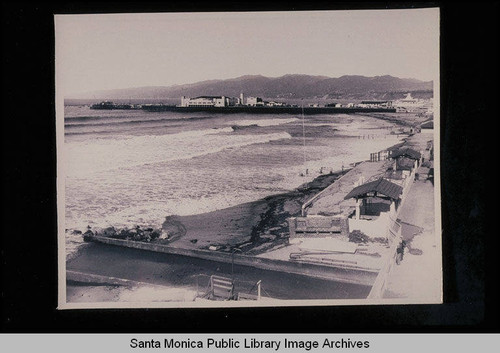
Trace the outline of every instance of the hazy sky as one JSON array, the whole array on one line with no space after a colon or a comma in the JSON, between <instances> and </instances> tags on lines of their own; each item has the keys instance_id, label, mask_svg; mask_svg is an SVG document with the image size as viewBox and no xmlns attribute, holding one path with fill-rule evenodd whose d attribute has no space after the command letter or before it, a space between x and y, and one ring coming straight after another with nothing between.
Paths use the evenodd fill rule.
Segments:
<instances>
[{"instance_id":1,"label":"hazy sky","mask_svg":"<svg viewBox=\"0 0 500 353\"><path fill-rule=\"evenodd\" d=\"M239 13L189 13L56 15L56 71L58 88L67 94L104 89L181 84L211 79L223 79L256 74L273 77L289 74L305 74L335 77L352 74L371 76L390 74L397 77L427 80L437 79L439 64L439 9L412 9L408 10L387 10Z\"/></svg>"}]
</instances>

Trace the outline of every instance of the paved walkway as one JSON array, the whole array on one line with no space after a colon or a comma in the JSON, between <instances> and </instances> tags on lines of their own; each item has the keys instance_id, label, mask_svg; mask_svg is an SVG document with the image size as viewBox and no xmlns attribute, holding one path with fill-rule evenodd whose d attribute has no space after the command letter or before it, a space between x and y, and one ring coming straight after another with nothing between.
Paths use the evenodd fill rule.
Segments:
<instances>
[{"instance_id":1,"label":"paved walkway","mask_svg":"<svg viewBox=\"0 0 500 353\"><path fill-rule=\"evenodd\" d=\"M384 298L400 298L406 302L419 303L441 303L442 276L440 234L435 234L434 186L430 181L418 180L413 183L399 214L399 219L403 222L414 226L403 227L405 239L410 239L409 246L400 265L395 265L388 280Z\"/></svg>"}]
</instances>

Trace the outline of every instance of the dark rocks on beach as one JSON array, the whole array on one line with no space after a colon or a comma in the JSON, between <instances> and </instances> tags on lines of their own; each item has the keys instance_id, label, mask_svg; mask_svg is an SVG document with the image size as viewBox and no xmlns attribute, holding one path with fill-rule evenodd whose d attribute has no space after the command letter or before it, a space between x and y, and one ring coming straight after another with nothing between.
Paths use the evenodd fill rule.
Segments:
<instances>
[{"instance_id":1,"label":"dark rocks on beach","mask_svg":"<svg viewBox=\"0 0 500 353\"><path fill-rule=\"evenodd\" d=\"M301 211L301 206L305 201L331 184L348 171L331 174L324 174L317 177L313 180L302 185L294 191L283 194L275 195L265 198L267 206L264 212L260 214L260 220L252 227L250 241L256 246L260 246L262 243L269 242L269 234L274 236L271 242L282 242L282 236L288 234L288 224L287 220L289 217L299 215Z\"/></svg>"},{"instance_id":2,"label":"dark rocks on beach","mask_svg":"<svg viewBox=\"0 0 500 353\"><path fill-rule=\"evenodd\" d=\"M99 236L108 237L116 239L129 240L149 242L156 239L160 237L161 233L161 230L151 228L141 229L138 225L134 228L128 229L129 228L117 229L111 226L95 233ZM89 231L84 234L86 234L91 231Z\"/></svg>"},{"instance_id":3,"label":"dark rocks on beach","mask_svg":"<svg viewBox=\"0 0 500 353\"><path fill-rule=\"evenodd\" d=\"M102 232L102 236L109 237L116 237L117 233L116 229L113 227L107 227L109 228L105 228Z\"/></svg>"},{"instance_id":4,"label":"dark rocks on beach","mask_svg":"<svg viewBox=\"0 0 500 353\"><path fill-rule=\"evenodd\" d=\"M368 243L370 240L370 238L364 233L358 230L355 230L349 233L349 242L360 243Z\"/></svg>"},{"instance_id":5,"label":"dark rocks on beach","mask_svg":"<svg viewBox=\"0 0 500 353\"><path fill-rule=\"evenodd\" d=\"M167 235L168 239L177 238L184 236L186 233L186 229L182 222L180 220L178 216L173 215L171 216L167 216L165 219L164 223L162 225L162 229Z\"/></svg>"},{"instance_id":6,"label":"dark rocks on beach","mask_svg":"<svg viewBox=\"0 0 500 353\"><path fill-rule=\"evenodd\" d=\"M384 244L388 244L388 239L384 237L374 237L373 239L372 237L372 242Z\"/></svg>"},{"instance_id":7,"label":"dark rocks on beach","mask_svg":"<svg viewBox=\"0 0 500 353\"><path fill-rule=\"evenodd\" d=\"M88 230L84 233L83 234L83 239L86 243L87 242L91 241L94 236L94 234L90 229Z\"/></svg>"}]
</instances>

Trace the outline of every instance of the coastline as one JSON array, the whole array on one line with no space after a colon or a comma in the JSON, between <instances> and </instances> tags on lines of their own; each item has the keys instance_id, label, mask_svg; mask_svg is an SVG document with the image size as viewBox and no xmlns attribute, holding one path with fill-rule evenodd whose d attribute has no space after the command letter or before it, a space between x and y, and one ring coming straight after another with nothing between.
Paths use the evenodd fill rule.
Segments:
<instances>
[{"instance_id":1,"label":"coastline","mask_svg":"<svg viewBox=\"0 0 500 353\"><path fill-rule=\"evenodd\" d=\"M184 227L186 232L183 236L169 244L169 246L191 249L205 249L211 246L227 246L227 251L238 246L245 254L254 255L273 247L281 244L284 240L282 236L288 233L288 225L286 221L288 217L300 214L301 206L305 201L337 180L350 169L321 175L289 192L271 195L261 199L206 213L187 216L168 216L163 225L164 229L173 225Z\"/></svg>"},{"instance_id":2,"label":"coastline","mask_svg":"<svg viewBox=\"0 0 500 353\"><path fill-rule=\"evenodd\" d=\"M220 250L229 252L237 246L245 255L257 255L274 248L278 248L284 244L286 239L283 235L288 232L287 218L300 214L302 204L314 195L318 193L333 183L351 169L321 175L289 192L271 195L258 200L210 212L187 216L168 216L163 225L164 229L169 227L182 225L186 233L178 239L170 243L169 246L190 249L206 249L212 246L220 247ZM74 282L67 286L68 297L76 301L82 296L86 295L86 289L91 289L86 298L87 302L106 301L117 301L121 297L115 292L128 291L126 287L107 286L105 291L102 286L97 289L92 285L79 283L77 287ZM83 263L83 267L92 267L97 259L88 255L92 252L92 248L82 247L78 254L67 261L68 264L74 261ZM152 260L156 265L147 264L142 260L137 260L134 272L144 270L151 266L160 266L164 261L152 256ZM106 247L106 251L113 256L123 256L129 252L119 248ZM98 259L100 266L106 267L111 264L108 255ZM182 270L176 277L192 280L195 272L187 274ZM388 149L407 143L408 137L401 143L396 144ZM386 119L382 117L372 116L397 124L393 119ZM399 120L398 126L410 126ZM172 286L172 282L167 285Z\"/></svg>"}]
</instances>

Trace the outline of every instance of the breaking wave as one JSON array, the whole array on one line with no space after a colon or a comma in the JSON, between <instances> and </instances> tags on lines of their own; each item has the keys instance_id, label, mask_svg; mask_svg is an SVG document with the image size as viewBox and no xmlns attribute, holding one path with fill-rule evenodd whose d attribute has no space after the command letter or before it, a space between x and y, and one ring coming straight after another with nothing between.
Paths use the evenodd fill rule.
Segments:
<instances>
[{"instance_id":1,"label":"breaking wave","mask_svg":"<svg viewBox=\"0 0 500 353\"><path fill-rule=\"evenodd\" d=\"M97 172L148 164L192 158L218 152L228 148L240 147L253 144L271 142L269 141L292 138L289 134L284 132L254 135L232 135L233 130L230 126L225 128L196 130L167 135L124 136L120 138L106 139L95 138L79 142L75 142L65 145L65 168L66 176L75 177L86 175Z\"/></svg>"}]
</instances>

